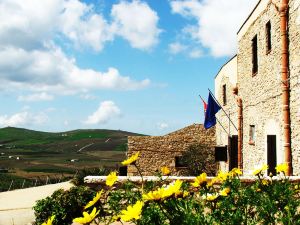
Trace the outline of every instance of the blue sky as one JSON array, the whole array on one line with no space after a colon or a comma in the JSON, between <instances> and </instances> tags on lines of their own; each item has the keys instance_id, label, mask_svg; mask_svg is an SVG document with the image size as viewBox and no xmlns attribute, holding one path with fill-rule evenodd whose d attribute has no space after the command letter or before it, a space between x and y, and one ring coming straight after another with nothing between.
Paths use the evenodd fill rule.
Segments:
<instances>
[{"instance_id":1,"label":"blue sky","mask_svg":"<svg viewBox=\"0 0 300 225\"><path fill-rule=\"evenodd\" d=\"M236 32L257 2L257 0L136 0L88 0L84 1L74 0L0 0L0 100L2 104L0 108L0 127L14 126L46 131L62 131L83 128L118 129L153 135L165 134L191 124L203 122L203 109L198 94L207 98L208 88L213 89L214 77L222 65L236 53Z\"/></svg>"}]
</instances>

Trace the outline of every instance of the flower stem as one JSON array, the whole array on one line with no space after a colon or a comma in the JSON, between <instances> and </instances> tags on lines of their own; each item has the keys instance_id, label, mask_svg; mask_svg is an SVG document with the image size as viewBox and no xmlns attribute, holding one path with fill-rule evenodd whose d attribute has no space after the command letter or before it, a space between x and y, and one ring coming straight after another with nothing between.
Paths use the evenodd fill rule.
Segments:
<instances>
[{"instance_id":1,"label":"flower stem","mask_svg":"<svg viewBox=\"0 0 300 225\"><path fill-rule=\"evenodd\" d=\"M144 188L143 190L144 185L144 181L143 176L139 168L136 164L137 163L132 164L136 167L138 172L141 177L142 183L142 193L144 193Z\"/></svg>"}]
</instances>

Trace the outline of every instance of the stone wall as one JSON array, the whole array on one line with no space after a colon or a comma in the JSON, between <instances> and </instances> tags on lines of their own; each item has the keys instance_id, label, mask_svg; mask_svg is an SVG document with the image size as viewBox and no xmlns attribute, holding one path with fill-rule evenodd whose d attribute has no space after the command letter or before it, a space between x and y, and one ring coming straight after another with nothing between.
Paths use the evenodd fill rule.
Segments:
<instances>
[{"instance_id":1,"label":"stone wall","mask_svg":"<svg viewBox=\"0 0 300 225\"><path fill-rule=\"evenodd\" d=\"M290 99L291 124L291 136L292 140L291 144L292 152L293 174L298 175L300 174L300 0L290 0L289 23L289 33L290 71L290 84L291 88Z\"/></svg>"},{"instance_id":2,"label":"stone wall","mask_svg":"<svg viewBox=\"0 0 300 225\"><path fill-rule=\"evenodd\" d=\"M212 128L206 131L203 125L195 124L187 127L164 136L128 136L128 157L140 150L140 157L138 161L138 165L143 175L153 175L157 171L163 166L166 166L170 168L172 172L172 175L179 175L185 173L186 168L175 168L175 157L180 155L187 150L189 146L193 144L200 143L210 146L215 147L215 130L216 129ZM138 175L136 168L133 166L128 166L128 175Z\"/></svg>"},{"instance_id":3,"label":"stone wall","mask_svg":"<svg viewBox=\"0 0 300 225\"><path fill-rule=\"evenodd\" d=\"M248 28L243 37L239 40L238 47L238 80L239 94L243 101L243 167L246 174L257 165L267 163L267 135L276 135L277 139L277 162L280 163L284 161L283 157L282 136L282 119L281 96L281 50L280 27L280 16L273 4L268 4L265 9ZM252 40L257 34L258 42L258 71L254 76L252 72ZM271 23L271 39L272 47L271 51L267 54L266 45L266 33L265 26L269 20ZM255 139L254 144L249 144L249 135L250 125L255 125ZM278 4L279 0L274 2Z\"/></svg>"},{"instance_id":4,"label":"stone wall","mask_svg":"<svg viewBox=\"0 0 300 225\"><path fill-rule=\"evenodd\" d=\"M216 140L217 146L223 146L228 145L228 135L237 135L237 130L234 128L238 126L237 125L238 117L237 118L238 107L235 96L233 94L233 89L237 84L237 57L235 56L223 66L217 75L215 79L215 95L217 99L222 105L223 109L226 111L227 115L221 110L217 113L217 118L219 122L216 125ZM227 103L225 106L223 103L223 85L226 85L226 95ZM221 170L228 170L229 167L228 162L221 162L220 165ZM228 116L232 119L233 124L230 123Z\"/></svg>"},{"instance_id":5,"label":"stone wall","mask_svg":"<svg viewBox=\"0 0 300 225\"><path fill-rule=\"evenodd\" d=\"M238 81L239 94L243 101L243 161L244 171L247 175L254 166L261 164L267 163L267 135L276 135L276 146L277 164L284 162L283 135L282 101L281 78L281 48L280 25L280 14L270 1L262 0L262 4L267 3L265 7L255 19L250 18L251 24L247 23L247 30L244 29L239 35L237 60L238 74L237 83ZM300 38L299 31L300 27L297 21L299 10L299 5L298 0L290 0L289 23L289 38L290 72L291 96L290 102L291 114L292 147L294 176L300 174L300 144L299 140L300 130L299 120L300 116L299 73L300 75ZM257 34L258 42L258 72L254 75L252 72L252 40ZM272 49L268 53L266 49L266 22L271 21L271 35ZM249 143L249 135L250 125L255 125L255 143ZM274 4L280 4L280 0L274 0Z\"/></svg>"}]
</instances>

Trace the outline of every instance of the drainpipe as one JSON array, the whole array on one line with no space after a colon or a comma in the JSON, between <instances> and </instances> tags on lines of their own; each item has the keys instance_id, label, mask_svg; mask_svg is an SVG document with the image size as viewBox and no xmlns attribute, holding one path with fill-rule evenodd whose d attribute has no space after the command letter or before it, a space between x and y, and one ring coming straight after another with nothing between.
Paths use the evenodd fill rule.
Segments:
<instances>
[{"instance_id":1,"label":"drainpipe","mask_svg":"<svg viewBox=\"0 0 300 225\"><path fill-rule=\"evenodd\" d=\"M243 169L243 164L242 159L243 159L242 155L243 139L242 127L243 125L243 104L242 100L240 96L238 96L238 88L236 87L234 88L233 89L233 93L236 97L238 108L238 167L239 169Z\"/></svg>"},{"instance_id":2,"label":"drainpipe","mask_svg":"<svg viewBox=\"0 0 300 225\"><path fill-rule=\"evenodd\" d=\"M292 171L291 150L291 139L290 116L290 105L289 100L290 96L289 91L290 93L289 78L289 62L288 39L288 11L289 5L288 7L289 1L287 0L282 0L281 5L279 9L280 15L280 20L281 42L282 46L281 55L282 60L281 64L282 86L282 111L284 126L284 143L285 161L288 165L288 170L287 174L288 176L292 175Z\"/></svg>"}]
</instances>

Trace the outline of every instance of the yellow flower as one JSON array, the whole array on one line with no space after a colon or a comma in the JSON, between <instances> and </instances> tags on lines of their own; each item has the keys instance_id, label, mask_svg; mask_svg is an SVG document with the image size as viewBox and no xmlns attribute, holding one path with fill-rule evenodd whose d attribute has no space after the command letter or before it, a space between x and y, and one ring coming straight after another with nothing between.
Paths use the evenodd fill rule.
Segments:
<instances>
[{"instance_id":1,"label":"yellow flower","mask_svg":"<svg viewBox=\"0 0 300 225\"><path fill-rule=\"evenodd\" d=\"M282 163L284 164L280 164L276 166L276 172L278 173L282 172L286 175L288 171L288 164L286 163Z\"/></svg>"},{"instance_id":2,"label":"yellow flower","mask_svg":"<svg viewBox=\"0 0 300 225\"><path fill-rule=\"evenodd\" d=\"M165 188L164 193L165 196L163 197L168 197L174 194L176 195L180 195L182 192L180 191L182 183L184 182L180 180L177 180L173 183L172 183Z\"/></svg>"},{"instance_id":3,"label":"yellow flower","mask_svg":"<svg viewBox=\"0 0 300 225\"><path fill-rule=\"evenodd\" d=\"M106 181L106 185L112 187L110 186L114 186L113 185L117 180L118 179L116 174L118 174L116 172L112 172L107 176Z\"/></svg>"},{"instance_id":4,"label":"yellow flower","mask_svg":"<svg viewBox=\"0 0 300 225\"><path fill-rule=\"evenodd\" d=\"M53 215L46 221L48 222L45 222L41 225L52 225L52 223L55 217L55 215Z\"/></svg>"},{"instance_id":5,"label":"yellow flower","mask_svg":"<svg viewBox=\"0 0 300 225\"><path fill-rule=\"evenodd\" d=\"M270 183L269 182L268 180L262 180L262 185L266 186Z\"/></svg>"},{"instance_id":6,"label":"yellow flower","mask_svg":"<svg viewBox=\"0 0 300 225\"><path fill-rule=\"evenodd\" d=\"M138 201L132 206L128 206L126 210L122 210L120 216L123 221L127 222L133 219L138 220L140 217L144 203L142 201Z\"/></svg>"},{"instance_id":7,"label":"yellow flower","mask_svg":"<svg viewBox=\"0 0 300 225\"><path fill-rule=\"evenodd\" d=\"M154 191L150 191L149 193L145 194L143 194L143 199L146 200L155 200L153 201L159 200L163 198L164 198L164 189L160 188L158 190Z\"/></svg>"},{"instance_id":8,"label":"yellow flower","mask_svg":"<svg viewBox=\"0 0 300 225\"><path fill-rule=\"evenodd\" d=\"M224 181L228 179L226 178L228 178L230 174L226 172L220 171L219 170L217 177L219 180Z\"/></svg>"},{"instance_id":9,"label":"yellow flower","mask_svg":"<svg viewBox=\"0 0 300 225\"><path fill-rule=\"evenodd\" d=\"M207 183L207 187L211 187L212 186L217 182L220 180L216 177L214 178Z\"/></svg>"},{"instance_id":10,"label":"yellow flower","mask_svg":"<svg viewBox=\"0 0 300 225\"><path fill-rule=\"evenodd\" d=\"M268 165L265 164L263 165L262 166L255 169L254 170L252 173L253 175L257 175L262 173L264 171L268 169Z\"/></svg>"},{"instance_id":11,"label":"yellow flower","mask_svg":"<svg viewBox=\"0 0 300 225\"><path fill-rule=\"evenodd\" d=\"M87 205L83 208L86 209L92 206L98 201L99 201L100 198L103 191L102 189L101 191L99 191L93 199L93 201L92 199L89 203L88 201Z\"/></svg>"},{"instance_id":12,"label":"yellow flower","mask_svg":"<svg viewBox=\"0 0 300 225\"><path fill-rule=\"evenodd\" d=\"M170 174L170 171L168 167L162 167L161 170L162 174L166 176Z\"/></svg>"},{"instance_id":13,"label":"yellow flower","mask_svg":"<svg viewBox=\"0 0 300 225\"><path fill-rule=\"evenodd\" d=\"M234 176L238 175L242 175L242 171L238 168L234 168L231 170L231 174Z\"/></svg>"},{"instance_id":14,"label":"yellow flower","mask_svg":"<svg viewBox=\"0 0 300 225\"><path fill-rule=\"evenodd\" d=\"M183 198L187 197L187 195L188 197L190 193L188 191L184 191L183 194Z\"/></svg>"},{"instance_id":15,"label":"yellow flower","mask_svg":"<svg viewBox=\"0 0 300 225\"><path fill-rule=\"evenodd\" d=\"M137 152L137 153L133 155L129 158L128 159L123 161L122 164L123 165L129 165L136 161L138 159L140 152Z\"/></svg>"},{"instance_id":16,"label":"yellow flower","mask_svg":"<svg viewBox=\"0 0 300 225\"><path fill-rule=\"evenodd\" d=\"M219 194L220 194L220 195L225 197L226 195L227 197L231 190L229 189L231 188L223 188L225 189L221 190Z\"/></svg>"},{"instance_id":17,"label":"yellow flower","mask_svg":"<svg viewBox=\"0 0 300 225\"><path fill-rule=\"evenodd\" d=\"M80 217L73 219L73 223L74 222L82 224L87 224L93 221L98 214L99 214L99 210L97 211L96 212L96 208L95 206L90 214L86 212L83 212L83 217Z\"/></svg>"},{"instance_id":18,"label":"yellow flower","mask_svg":"<svg viewBox=\"0 0 300 225\"><path fill-rule=\"evenodd\" d=\"M213 201L218 198L219 195L217 194L212 194L208 193L207 195L202 198L206 199L208 201Z\"/></svg>"},{"instance_id":19,"label":"yellow flower","mask_svg":"<svg viewBox=\"0 0 300 225\"><path fill-rule=\"evenodd\" d=\"M206 183L207 181L207 175L206 173L202 173L201 175L196 177L194 181L191 185L195 187L199 187L201 185Z\"/></svg>"}]
</instances>

